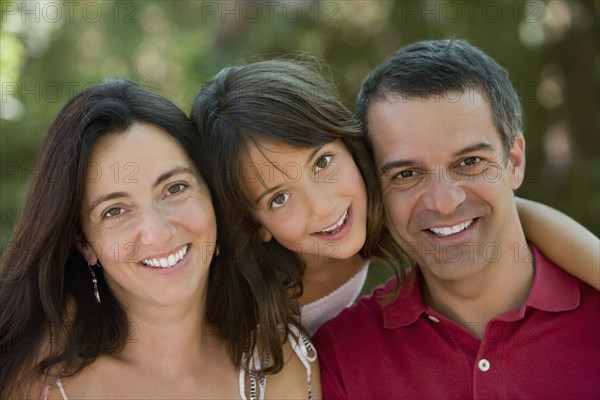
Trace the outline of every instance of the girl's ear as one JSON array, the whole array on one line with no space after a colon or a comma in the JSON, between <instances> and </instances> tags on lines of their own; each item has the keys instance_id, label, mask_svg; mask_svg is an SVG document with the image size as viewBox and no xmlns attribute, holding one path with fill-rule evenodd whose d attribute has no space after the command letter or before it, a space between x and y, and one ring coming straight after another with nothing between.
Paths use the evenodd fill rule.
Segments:
<instances>
[{"instance_id":1,"label":"girl's ear","mask_svg":"<svg viewBox=\"0 0 600 400\"><path fill-rule=\"evenodd\" d=\"M96 253L92 247L83 235L84 234L78 234L75 240L77 248L84 257L89 265L94 265L98 262L98 258Z\"/></svg>"},{"instance_id":2,"label":"girl's ear","mask_svg":"<svg viewBox=\"0 0 600 400\"><path fill-rule=\"evenodd\" d=\"M263 226L261 226L258 230L259 236L263 242L268 242L272 240L272 234Z\"/></svg>"}]
</instances>

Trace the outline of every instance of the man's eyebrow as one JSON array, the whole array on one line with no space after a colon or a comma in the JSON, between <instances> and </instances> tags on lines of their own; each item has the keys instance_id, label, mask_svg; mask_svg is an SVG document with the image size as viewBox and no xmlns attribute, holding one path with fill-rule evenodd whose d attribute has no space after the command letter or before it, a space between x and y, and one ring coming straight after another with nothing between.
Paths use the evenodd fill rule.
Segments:
<instances>
[{"instance_id":1,"label":"man's eyebrow","mask_svg":"<svg viewBox=\"0 0 600 400\"><path fill-rule=\"evenodd\" d=\"M459 150L452 155L455 157L460 156L466 154L477 151L485 150L486 151L491 152L495 151L492 145L486 142L481 142L464 148Z\"/></svg>"},{"instance_id":2,"label":"man's eyebrow","mask_svg":"<svg viewBox=\"0 0 600 400\"><path fill-rule=\"evenodd\" d=\"M495 151L492 145L486 142L482 142L472 145L468 146L455 152L452 156L456 157L473 152L482 150L490 152ZM388 171L392 169L406 167L415 166L419 164L415 161L411 160L396 160L385 163L380 169L382 175Z\"/></svg>"},{"instance_id":3,"label":"man's eyebrow","mask_svg":"<svg viewBox=\"0 0 600 400\"><path fill-rule=\"evenodd\" d=\"M418 165L418 163L414 161L410 160L394 160L396 161L391 161L386 163L381 167L380 171L382 175L386 173L388 171L392 169Z\"/></svg>"},{"instance_id":4,"label":"man's eyebrow","mask_svg":"<svg viewBox=\"0 0 600 400\"><path fill-rule=\"evenodd\" d=\"M188 173L194 175L194 171L190 168L186 167L177 167L160 175L155 182L153 186L153 188L155 188L161 184L161 183L175 175L184 173Z\"/></svg>"}]
</instances>

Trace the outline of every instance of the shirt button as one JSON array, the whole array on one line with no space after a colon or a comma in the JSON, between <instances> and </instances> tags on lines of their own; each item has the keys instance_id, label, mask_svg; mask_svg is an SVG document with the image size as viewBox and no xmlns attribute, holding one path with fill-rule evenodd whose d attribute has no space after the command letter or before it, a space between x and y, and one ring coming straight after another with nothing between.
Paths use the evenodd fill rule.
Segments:
<instances>
[{"instance_id":1,"label":"shirt button","mask_svg":"<svg viewBox=\"0 0 600 400\"><path fill-rule=\"evenodd\" d=\"M430 315L428 315L428 319L429 319L434 322L436 323L440 323L440 320L434 316Z\"/></svg>"},{"instance_id":2,"label":"shirt button","mask_svg":"<svg viewBox=\"0 0 600 400\"><path fill-rule=\"evenodd\" d=\"M486 359L481 359L478 364L479 369L484 372L488 371L490 368L490 362Z\"/></svg>"}]
</instances>

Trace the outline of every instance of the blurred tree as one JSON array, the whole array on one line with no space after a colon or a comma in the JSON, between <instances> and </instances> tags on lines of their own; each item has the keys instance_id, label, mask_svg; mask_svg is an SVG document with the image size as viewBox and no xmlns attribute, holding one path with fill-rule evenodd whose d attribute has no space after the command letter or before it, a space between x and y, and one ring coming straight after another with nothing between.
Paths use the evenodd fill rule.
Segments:
<instances>
[{"instance_id":1,"label":"blurred tree","mask_svg":"<svg viewBox=\"0 0 600 400\"><path fill-rule=\"evenodd\" d=\"M385 57L402 45L422 39L453 37L467 39L493 57L509 71L522 99L525 115L525 132L528 143L528 169L525 183L519 193L523 197L539 200L569 214L597 234L600 230L600 202L599 31L599 2L586 0L512 1L293 1L16 1L1 1L0 125L1 188L0 193L0 238L3 250L7 248L11 229L22 200L28 178L31 174L36 151L51 120L68 98L87 85L109 76L126 76L153 86L187 110L199 86L226 65L251 59L303 52L319 57L331 67L322 71L330 77L351 110L362 78ZM383 280L382 276L374 276L373 282Z\"/></svg>"}]
</instances>

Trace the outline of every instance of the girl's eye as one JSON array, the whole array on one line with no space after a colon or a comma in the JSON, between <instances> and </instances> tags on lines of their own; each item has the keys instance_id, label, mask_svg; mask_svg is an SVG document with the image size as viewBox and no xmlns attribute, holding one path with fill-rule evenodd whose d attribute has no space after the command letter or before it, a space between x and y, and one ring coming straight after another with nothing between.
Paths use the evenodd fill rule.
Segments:
<instances>
[{"instance_id":1,"label":"girl's eye","mask_svg":"<svg viewBox=\"0 0 600 400\"><path fill-rule=\"evenodd\" d=\"M178 183L169 187L168 190L169 195L174 195L184 191L188 186L182 183Z\"/></svg>"},{"instance_id":2,"label":"girl's eye","mask_svg":"<svg viewBox=\"0 0 600 400\"><path fill-rule=\"evenodd\" d=\"M289 194L283 193L279 193L273 197L270 203L270 208L278 208L282 207L286 203L289 198Z\"/></svg>"},{"instance_id":3,"label":"girl's eye","mask_svg":"<svg viewBox=\"0 0 600 400\"><path fill-rule=\"evenodd\" d=\"M333 156L331 155L325 155L320 158L319 158L315 164L315 172L318 172L323 169L327 168L331 163Z\"/></svg>"},{"instance_id":4,"label":"girl's eye","mask_svg":"<svg viewBox=\"0 0 600 400\"><path fill-rule=\"evenodd\" d=\"M103 214L103 218L112 218L116 217L120 215L124 212L124 209L119 207L113 207L108 210Z\"/></svg>"},{"instance_id":5,"label":"girl's eye","mask_svg":"<svg viewBox=\"0 0 600 400\"><path fill-rule=\"evenodd\" d=\"M466 166L470 166L475 165L481 161L482 160L478 157L472 156L474 157L471 157L467 158L460 163L460 165L461 167Z\"/></svg>"}]
</instances>

